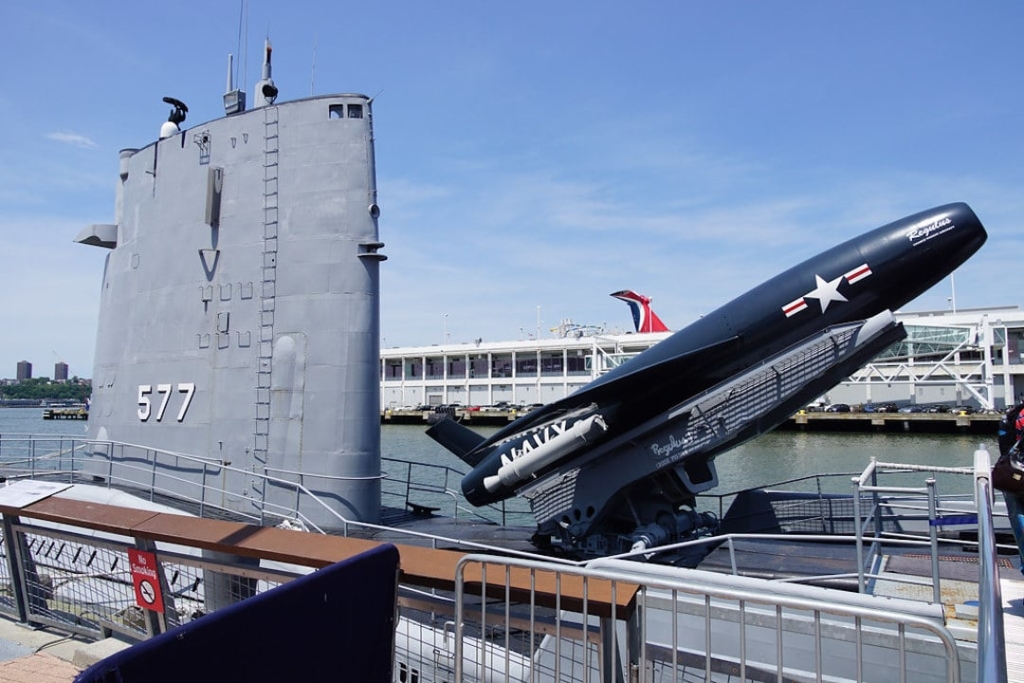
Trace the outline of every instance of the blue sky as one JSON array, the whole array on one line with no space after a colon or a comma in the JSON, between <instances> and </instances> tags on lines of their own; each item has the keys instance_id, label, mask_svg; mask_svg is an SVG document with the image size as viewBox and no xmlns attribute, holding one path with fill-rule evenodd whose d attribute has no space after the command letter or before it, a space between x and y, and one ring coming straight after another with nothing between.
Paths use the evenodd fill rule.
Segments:
<instances>
[{"instance_id":1,"label":"blue sky","mask_svg":"<svg viewBox=\"0 0 1024 683\"><path fill-rule=\"evenodd\" d=\"M563 319L626 329L629 310L608 294L627 287L648 294L664 322L677 329L791 265L864 231L940 203L968 201L990 232L988 244L955 274L957 307L1022 304L1024 177L1024 4L1013 2L603 2L480 2L379 0L371 3L249 0L245 90L258 79L262 41L268 30L274 46L274 76L283 100L338 91L373 95L382 237L389 260L383 264L382 331L386 346L462 341L515 339L554 327ZM13 377L17 360L31 360L37 376L49 376L58 357L69 363L72 374L91 376L103 251L71 242L82 226L112 222L119 149L150 144L168 113L161 97L172 94L190 105L186 128L221 115L227 54L239 52L239 2L12 2L0 7L2 70L0 97L0 271L7 290L0 308L0 377ZM906 309L946 309L953 289L946 280Z\"/></svg>"}]
</instances>

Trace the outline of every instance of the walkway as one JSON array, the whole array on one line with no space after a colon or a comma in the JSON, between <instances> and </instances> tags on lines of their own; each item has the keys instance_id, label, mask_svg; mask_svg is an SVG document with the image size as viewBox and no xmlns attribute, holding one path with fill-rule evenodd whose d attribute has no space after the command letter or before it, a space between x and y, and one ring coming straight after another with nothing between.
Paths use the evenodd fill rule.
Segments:
<instances>
[{"instance_id":1,"label":"walkway","mask_svg":"<svg viewBox=\"0 0 1024 683\"><path fill-rule=\"evenodd\" d=\"M81 670L129 645L125 642L112 638L94 642L49 628L35 628L22 625L0 615L0 680L4 683L71 683Z\"/></svg>"},{"instance_id":2,"label":"walkway","mask_svg":"<svg viewBox=\"0 0 1024 683\"><path fill-rule=\"evenodd\" d=\"M1011 580L1004 578L1001 582L1001 591L1004 613L1004 632L1006 649L1007 671L1007 680L1011 683L1024 682L1024 582L1017 577Z\"/></svg>"}]
</instances>

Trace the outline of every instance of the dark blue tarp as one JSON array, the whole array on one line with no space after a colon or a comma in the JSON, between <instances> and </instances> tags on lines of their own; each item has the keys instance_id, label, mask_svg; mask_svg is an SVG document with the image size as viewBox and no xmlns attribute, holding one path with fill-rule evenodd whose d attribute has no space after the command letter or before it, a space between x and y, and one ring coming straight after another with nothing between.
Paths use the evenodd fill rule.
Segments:
<instances>
[{"instance_id":1,"label":"dark blue tarp","mask_svg":"<svg viewBox=\"0 0 1024 683\"><path fill-rule=\"evenodd\" d=\"M75 679L76 683L143 683L225 681L259 682L264 681L390 681L395 629L398 561L398 550L392 545L384 545L207 615L117 653L86 669Z\"/></svg>"}]
</instances>

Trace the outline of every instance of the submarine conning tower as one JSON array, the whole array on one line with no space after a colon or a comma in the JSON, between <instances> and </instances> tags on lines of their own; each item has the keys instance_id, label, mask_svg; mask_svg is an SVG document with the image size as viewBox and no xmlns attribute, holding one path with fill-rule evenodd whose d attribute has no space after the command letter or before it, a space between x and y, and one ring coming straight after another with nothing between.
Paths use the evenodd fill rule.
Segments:
<instances>
[{"instance_id":1,"label":"submarine conning tower","mask_svg":"<svg viewBox=\"0 0 1024 683\"><path fill-rule=\"evenodd\" d=\"M103 272L88 438L143 448L96 446L87 473L106 478L112 457L144 459L133 466L139 488L148 488L159 470L163 489L195 500L200 483L220 491L218 503L247 514L294 509L298 483L346 519L376 522L380 515L379 348L379 248L377 197L370 98L357 94L329 95L278 104L269 70L270 44L254 108L236 107L231 115L174 133L142 148L122 150L114 224L87 227L75 240L109 250ZM341 520L304 495L300 513L320 528L338 528ZM173 453L195 456L210 464L176 458Z\"/></svg>"}]
</instances>

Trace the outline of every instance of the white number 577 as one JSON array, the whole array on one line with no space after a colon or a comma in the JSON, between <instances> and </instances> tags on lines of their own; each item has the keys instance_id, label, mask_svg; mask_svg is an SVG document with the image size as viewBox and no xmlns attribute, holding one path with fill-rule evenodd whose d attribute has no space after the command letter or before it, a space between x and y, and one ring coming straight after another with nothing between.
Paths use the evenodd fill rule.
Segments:
<instances>
[{"instance_id":1,"label":"white number 577","mask_svg":"<svg viewBox=\"0 0 1024 683\"><path fill-rule=\"evenodd\" d=\"M151 398L153 391L153 386L148 384L138 385L138 409L137 413L140 421L148 421L153 411L153 402ZM193 398L195 390L195 383L178 383L177 388L178 392L186 394L177 415L177 421L182 422ZM161 396L155 417L156 421L162 421L166 409L170 398L172 386L171 384L157 384L156 393Z\"/></svg>"}]
</instances>

